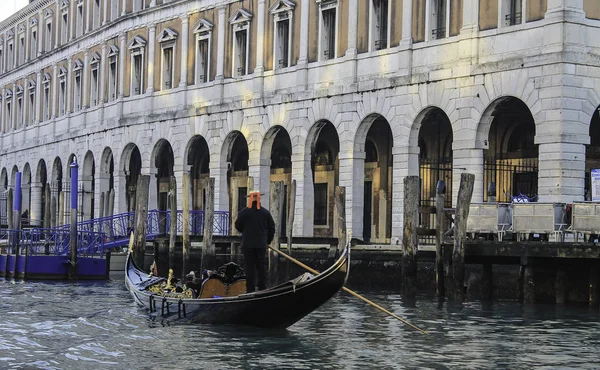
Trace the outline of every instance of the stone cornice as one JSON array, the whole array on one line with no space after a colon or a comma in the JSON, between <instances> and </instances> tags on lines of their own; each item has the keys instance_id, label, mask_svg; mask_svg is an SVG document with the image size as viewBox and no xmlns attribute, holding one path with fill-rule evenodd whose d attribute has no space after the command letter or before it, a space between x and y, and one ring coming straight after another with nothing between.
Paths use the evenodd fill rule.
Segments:
<instances>
[{"instance_id":1,"label":"stone cornice","mask_svg":"<svg viewBox=\"0 0 600 370\"><path fill-rule=\"evenodd\" d=\"M15 26L15 25L27 20L27 18L37 13L41 10L50 5L56 2L56 0L37 0L29 4L0 23L0 33L4 33L7 29Z\"/></svg>"}]
</instances>

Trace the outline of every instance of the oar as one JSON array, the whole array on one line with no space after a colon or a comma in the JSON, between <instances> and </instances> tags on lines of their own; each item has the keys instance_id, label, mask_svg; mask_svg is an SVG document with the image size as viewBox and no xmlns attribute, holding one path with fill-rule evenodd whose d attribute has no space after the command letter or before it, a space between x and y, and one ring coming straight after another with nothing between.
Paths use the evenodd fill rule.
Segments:
<instances>
[{"instance_id":1,"label":"oar","mask_svg":"<svg viewBox=\"0 0 600 370\"><path fill-rule=\"evenodd\" d=\"M350 289L344 286L343 290L358 298L363 301L372 306L393 317L407 325L415 329L424 334L429 334L426 330L421 329L389 311L379 305L364 297ZM268 248L279 254L300 266L301 267L316 275L320 273L317 270L313 269L283 252L270 246Z\"/></svg>"}]
</instances>

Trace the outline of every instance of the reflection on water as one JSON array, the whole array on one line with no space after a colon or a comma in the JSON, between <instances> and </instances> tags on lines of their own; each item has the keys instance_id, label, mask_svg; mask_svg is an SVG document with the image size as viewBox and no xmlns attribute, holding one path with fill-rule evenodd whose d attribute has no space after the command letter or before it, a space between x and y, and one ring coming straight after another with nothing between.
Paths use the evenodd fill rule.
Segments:
<instances>
[{"instance_id":1,"label":"reflection on water","mask_svg":"<svg viewBox=\"0 0 600 370\"><path fill-rule=\"evenodd\" d=\"M268 331L249 328L179 325L149 318L144 311L137 308L120 280L95 283L55 283L0 281L0 368L67 369L205 369L306 369L491 368L529 368L540 365L550 368L598 368L600 361L600 315L584 307L568 307L548 305L524 306L509 301L485 305L477 302L439 306L433 297L420 297L415 303L405 304L399 294L377 293L364 295L431 333L426 337L348 295L341 293L313 314L284 331Z\"/></svg>"}]
</instances>

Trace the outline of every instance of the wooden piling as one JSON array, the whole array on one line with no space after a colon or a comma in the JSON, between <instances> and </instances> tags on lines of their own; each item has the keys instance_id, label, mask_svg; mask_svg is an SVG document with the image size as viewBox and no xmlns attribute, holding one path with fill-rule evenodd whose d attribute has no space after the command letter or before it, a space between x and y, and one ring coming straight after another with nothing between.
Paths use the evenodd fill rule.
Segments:
<instances>
[{"instance_id":1,"label":"wooden piling","mask_svg":"<svg viewBox=\"0 0 600 370\"><path fill-rule=\"evenodd\" d=\"M334 197L335 207L337 215L337 227L338 243L336 248L330 248L329 258L334 260L345 247L347 243L346 212L345 213L346 194L345 187L341 186L336 186L335 188Z\"/></svg>"},{"instance_id":2,"label":"wooden piling","mask_svg":"<svg viewBox=\"0 0 600 370\"><path fill-rule=\"evenodd\" d=\"M135 262L140 268L144 268L145 249L147 232L148 214L148 203L149 193L150 175L139 175L136 190L136 206L135 221L134 236L133 257Z\"/></svg>"},{"instance_id":3,"label":"wooden piling","mask_svg":"<svg viewBox=\"0 0 600 370\"><path fill-rule=\"evenodd\" d=\"M114 189L110 189L108 193L108 197L107 206L108 208L106 212L105 211L105 216L113 216L114 214L115 190L114 192Z\"/></svg>"},{"instance_id":4,"label":"wooden piling","mask_svg":"<svg viewBox=\"0 0 600 370\"><path fill-rule=\"evenodd\" d=\"M189 173L185 171L182 175L182 218L183 226L182 230L183 250L183 254L182 275L185 280L186 274L190 272L190 260L191 244L189 227L190 217L190 205L189 201L190 197L190 186Z\"/></svg>"},{"instance_id":5,"label":"wooden piling","mask_svg":"<svg viewBox=\"0 0 600 370\"><path fill-rule=\"evenodd\" d=\"M567 285L567 274L564 266L559 266L556 271L555 282L555 295L557 304L566 304L568 300Z\"/></svg>"},{"instance_id":6,"label":"wooden piling","mask_svg":"<svg viewBox=\"0 0 600 370\"><path fill-rule=\"evenodd\" d=\"M293 227L295 211L296 186L296 180L293 180L291 184L289 189L288 200L286 229L287 243L287 254L291 256L292 254L292 249Z\"/></svg>"},{"instance_id":7,"label":"wooden piling","mask_svg":"<svg viewBox=\"0 0 600 370\"><path fill-rule=\"evenodd\" d=\"M412 296L416 294L416 285L417 265L416 256L418 245L418 235L417 231L419 219L420 180L418 176L407 176L404 180L404 225L402 247L403 247L402 262L402 284L405 295Z\"/></svg>"},{"instance_id":8,"label":"wooden piling","mask_svg":"<svg viewBox=\"0 0 600 370\"><path fill-rule=\"evenodd\" d=\"M206 189L206 196L205 213L203 229L203 242L201 264L201 271L208 268L215 268L216 260L216 254L215 247L213 243L214 210L214 201L215 179L212 177L208 179Z\"/></svg>"},{"instance_id":9,"label":"wooden piling","mask_svg":"<svg viewBox=\"0 0 600 370\"><path fill-rule=\"evenodd\" d=\"M7 223L8 229L12 230L13 229L15 228L14 221L13 206L14 198L13 189L9 187L7 197Z\"/></svg>"},{"instance_id":10,"label":"wooden piling","mask_svg":"<svg viewBox=\"0 0 600 370\"><path fill-rule=\"evenodd\" d=\"M105 214L104 212L105 210L105 192L101 192L100 194L99 207L99 218L103 218Z\"/></svg>"},{"instance_id":11,"label":"wooden piling","mask_svg":"<svg viewBox=\"0 0 600 370\"><path fill-rule=\"evenodd\" d=\"M600 277L599 270L598 266L591 266L590 270L589 281L589 303L590 307L594 308L598 308L599 303L600 299Z\"/></svg>"},{"instance_id":12,"label":"wooden piling","mask_svg":"<svg viewBox=\"0 0 600 370\"><path fill-rule=\"evenodd\" d=\"M283 215L284 185L282 181L272 181L270 184L270 212L273 218L275 225L275 232L274 237L269 247L279 250L280 246L281 227ZM268 276L271 286L278 284L279 276L279 255L269 248L268 253L269 272Z\"/></svg>"},{"instance_id":13,"label":"wooden piling","mask_svg":"<svg viewBox=\"0 0 600 370\"><path fill-rule=\"evenodd\" d=\"M452 273L454 290L453 294L455 299L460 300L464 299L465 256L466 230L470 204L473 192L475 176L469 173L462 173L461 177L457 200L455 215L454 232L454 245L452 259Z\"/></svg>"},{"instance_id":14,"label":"wooden piling","mask_svg":"<svg viewBox=\"0 0 600 370\"><path fill-rule=\"evenodd\" d=\"M51 203L51 217L50 221L52 229L53 228L57 226L58 213L57 215L58 209L58 201L56 196L52 196Z\"/></svg>"},{"instance_id":15,"label":"wooden piling","mask_svg":"<svg viewBox=\"0 0 600 370\"><path fill-rule=\"evenodd\" d=\"M446 187L444 182L440 180L437 184L436 191L436 291L438 298L445 298L445 286L444 281L445 277L444 268L443 250L442 247L444 238L445 226L444 208L445 200L445 193Z\"/></svg>"},{"instance_id":16,"label":"wooden piling","mask_svg":"<svg viewBox=\"0 0 600 370\"><path fill-rule=\"evenodd\" d=\"M169 196L168 200L169 202L170 216L169 239L169 256L168 260L169 268L174 270L175 264L175 252L177 233L177 189L176 178L173 176L171 176L169 186Z\"/></svg>"},{"instance_id":17,"label":"wooden piling","mask_svg":"<svg viewBox=\"0 0 600 370\"><path fill-rule=\"evenodd\" d=\"M50 190L48 185L46 185L45 192L45 203L44 218L43 227L47 229L51 228L51 207L52 199Z\"/></svg>"}]
</instances>

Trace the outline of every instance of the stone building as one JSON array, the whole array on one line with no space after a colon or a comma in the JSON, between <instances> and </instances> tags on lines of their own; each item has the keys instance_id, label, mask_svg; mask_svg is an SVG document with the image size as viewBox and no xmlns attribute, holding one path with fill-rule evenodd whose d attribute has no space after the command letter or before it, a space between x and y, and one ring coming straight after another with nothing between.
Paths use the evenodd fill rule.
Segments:
<instances>
[{"instance_id":1,"label":"stone building","mask_svg":"<svg viewBox=\"0 0 600 370\"><path fill-rule=\"evenodd\" d=\"M203 187L208 177L216 178L215 209L235 212L243 203L249 184L267 194L271 179L297 183L294 234L305 236L336 236L336 220L332 197L336 184L347 187L347 221L352 237L376 243L397 244L402 234L403 177L421 175L422 224L430 222L427 213L438 179L446 180L448 205L455 199L461 172L476 174L474 201L485 201L487 184L496 181L499 201L511 194L539 195L540 202L583 200L590 187L589 171L600 166L600 115L600 2L593 0L236 0L37 0L0 23L0 187L14 187L16 172L22 172L23 208L29 210L33 224L43 224L46 199L69 191L69 163L76 161L80 164L81 219L95 218L107 212L99 206L112 190L115 195L114 213L134 210L135 183L139 174L152 174L150 208L166 209L169 177L175 176L179 185L185 170L193 180L193 208L203 209Z\"/></svg>"}]
</instances>

